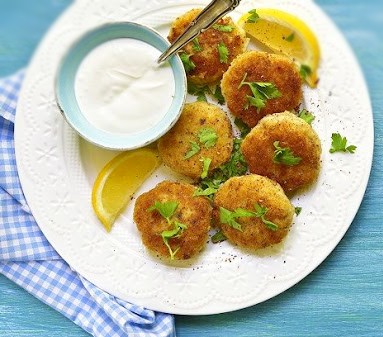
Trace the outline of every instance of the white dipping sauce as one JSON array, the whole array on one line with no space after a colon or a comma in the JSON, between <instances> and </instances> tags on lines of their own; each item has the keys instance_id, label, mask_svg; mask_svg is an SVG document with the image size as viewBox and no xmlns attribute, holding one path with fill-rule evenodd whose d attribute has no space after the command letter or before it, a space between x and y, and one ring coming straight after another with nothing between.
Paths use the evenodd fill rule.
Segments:
<instances>
[{"instance_id":1,"label":"white dipping sauce","mask_svg":"<svg viewBox=\"0 0 383 337\"><path fill-rule=\"evenodd\" d=\"M81 63L76 75L75 84L75 91L78 104L85 118L96 127L108 132L125 134L143 131L157 124L164 116L169 109L171 105L175 90L175 84L171 66L166 62L159 65L157 60L161 52L152 46L144 42L129 38L120 38L103 43L90 52Z\"/></svg>"}]
</instances>

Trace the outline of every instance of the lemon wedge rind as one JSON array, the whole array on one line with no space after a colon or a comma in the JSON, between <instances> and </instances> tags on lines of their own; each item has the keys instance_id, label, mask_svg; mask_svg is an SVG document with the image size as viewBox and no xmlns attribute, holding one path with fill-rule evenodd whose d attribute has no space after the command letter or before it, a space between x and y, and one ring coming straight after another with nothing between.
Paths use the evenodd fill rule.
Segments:
<instances>
[{"instance_id":1,"label":"lemon wedge rind","mask_svg":"<svg viewBox=\"0 0 383 337\"><path fill-rule=\"evenodd\" d=\"M161 163L157 151L149 148L140 149L122 153L118 155L106 164L100 172L95 180L92 191L92 205L95 213L100 221L108 232L110 232L115 221L130 201L133 194Z\"/></svg>"},{"instance_id":2,"label":"lemon wedge rind","mask_svg":"<svg viewBox=\"0 0 383 337\"><path fill-rule=\"evenodd\" d=\"M311 71L305 78L306 82L312 87L316 87L318 80L317 72L320 60L320 47L316 36L309 26L299 18L292 14L281 10L268 8L262 8L255 10L260 17L253 23L246 22L251 14L247 13L243 14L238 21L238 25L244 29L249 36L259 42L273 52L287 56L295 62L300 69L303 65Z\"/></svg>"}]
</instances>

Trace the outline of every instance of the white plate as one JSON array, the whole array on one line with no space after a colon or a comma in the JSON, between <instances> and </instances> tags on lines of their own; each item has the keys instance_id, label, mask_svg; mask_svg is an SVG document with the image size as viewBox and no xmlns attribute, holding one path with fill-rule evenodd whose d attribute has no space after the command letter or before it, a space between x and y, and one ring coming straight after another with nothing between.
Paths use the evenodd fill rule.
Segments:
<instances>
[{"instance_id":1,"label":"white plate","mask_svg":"<svg viewBox=\"0 0 383 337\"><path fill-rule=\"evenodd\" d=\"M73 41L87 30L105 22L131 20L151 25L166 36L171 21L186 10L207 2L174 0L137 2L122 0L99 1L85 0L76 2L54 25L40 46L31 63L23 88L17 111L15 141L18 168L25 196L40 227L54 248L76 271L101 288L122 299L160 311L182 314L210 314L234 310L256 304L282 292L298 282L318 266L335 247L351 224L363 197L371 167L373 147L373 128L372 113L366 85L353 55L340 33L318 7L309 0L267 1L243 1L237 11L232 14L235 19L243 12L256 7L276 7L295 13L310 25L319 38L323 54L319 88L315 90L305 89L304 105L316 115L313 126L320 136L323 148L322 169L318 182L310 191L293 199L294 205L303 207L283 245L256 255L247 254L226 242L216 245L210 244L194 263L178 267L166 265L150 255L143 246L132 219L133 201L115 225L112 233L107 234L93 213L90 200L91 189L94 177L100 169L115 153L99 149L80 139L64 121L55 103L54 94L54 76L61 57ZM332 132L339 132L359 147L355 154L329 154ZM138 194L153 187L155 183L171 175L169 170L162 168L141 188Z\"/></svg>"}]
</instances>

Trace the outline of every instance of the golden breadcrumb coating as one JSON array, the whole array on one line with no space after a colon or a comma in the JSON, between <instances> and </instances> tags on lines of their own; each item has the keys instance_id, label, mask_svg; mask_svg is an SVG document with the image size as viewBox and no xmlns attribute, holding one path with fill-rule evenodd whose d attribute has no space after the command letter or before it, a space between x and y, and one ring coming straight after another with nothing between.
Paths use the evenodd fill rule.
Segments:
<instances>
[{"instance_id":1,"label":"golden breadcrumb coating","mask_svg":"<svg viewBox=\"0 0 383 337\"><path fill-rule=\"evenodd\" d=\"M320 169L321 146L319 137L310 125L302 119L290 112L284 112L266 116L257 124L245 138L242 144L241 149L248 164L250 172L266 176L277 181L287 193L309 185L317 179ZM275 141L279 141L280 147L289 148L296 157L300 157L301 161L296 165L290 166L273 162L276 147L273 145Z\"/></svg>"},{"instance_id":2,"label":"golden breadcrumb coating","mask_svg":"<svg viewBox=\"0 0 383 337\"><path fill-rule=\"evenodd\" d=\"M194 197L195 187L189 184L166 181L160 183L153 189L139 196L136 201L134 211L134 220L141 235L144 245L150 250L162 257L169 258L170 254L168 248L162 240L161 232L174 229L158 211L153 211L147 210L157 202L165 202L174 201L178 203L178 207L171 218L187 226L180 236L169 239L169 244L174 252L178 249L174 257L175 259L182 260L188 259L196 255L204 248L208 238L208 234L210 227L212 212L212 208L210 203L205 197Z\"/></svg>"},{"instance_id":3,"label":"golden breadcrumb coating","mask_svg":"<svg viewBox=\"0 0 383 337\"><path fill-rule=\"evenodd\" d=\"M280 112L287 110L292 110L298 107L302 100L302 85L300 76L297 68L295 64L285 56L255 51L249 51L238 56L232 63L228 70L224 75L221 83L222 93L227 103L229 110L251 127L255 126L262 117L269 114ZM253 106L248 106L248 102L247 95L252 96L251 88L247 85L240 85L246 73L246 82L265 82L273 84L281 94L279 98L274 98L266 100L265 106L259 110Z\"/></svg>"},{"instance_id":4,"label":"golden breadcrumb coating","mask_svg":"<svg viewBox=\"0 0 383 337\"><path fill-rule=\"evenodd\" d=\"M252 249L254 250L264 248L279 243L285 238L292 223L295 209L287 197L279 184L269 178L253 174L244 176L231 178L224 183L219 189L214 198L214 209L213 213L214 219L229 241L241 247ZM260 217L241 217L235 219L241 226L241 230L236 229L229 225L220 221L220 207L233 211L240 208L250 211L254 211L254 203L267 208L265 219L274 223L279 227L274 231L267 227Z\"/></svg>"},{"instance_id":5,"label":"golden breadcrumb coating","mask_svg":"<svg viewBox=\"0 0 383 337\"><path fill-rule=\"evenodd\" d=\"M181 115L179 119L173 128L159 140L158 145L159 153L164 163L175 171L195 179L199 179L203 170L203 158L211 158L211 163L208 170L210 172L230 159L233 146L233 134L231 124L226 114L218 106L204 102L193 102L185 105ZM199 142L198 133L204 129L209 129L214 131L218 137L215 145L211 147L207 148ZM185 156L191 148L191 142L197 143L200 147L200 151L191 157L186 159Z\"/></svg>"},{"instance_id":6,"label":"golden breadcrumb coating","mask_svg":"<svg viewBox=\"0 0 383 337\"><path fill-rule=\"evenodd\" d=\"M237 26L230 17L224 17L215 24L223 26L232 27L231 31L224 32L217 29L211 28L200 34L194 41L189 43L183 48L183 52L190 55L190 60L195 64L195 68L187 73L188 80L195 84L210 84L218 82L234 58L241 53L245 51L248 43L245 31ZM168 40L172 42L185 31L185 30L201 11L201 9L192 9L174 20L169 33ZM218 50L218 46L221 42L228 48L228 58L227 62L221 62Z\"/></svg>"}]
</instances>

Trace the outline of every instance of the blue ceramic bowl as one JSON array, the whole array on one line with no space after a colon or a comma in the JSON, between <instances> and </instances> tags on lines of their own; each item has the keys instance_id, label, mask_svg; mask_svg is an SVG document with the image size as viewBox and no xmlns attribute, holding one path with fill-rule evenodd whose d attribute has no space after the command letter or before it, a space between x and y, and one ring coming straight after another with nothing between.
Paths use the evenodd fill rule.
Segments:
<instances>
[{"instance_id":1,"label":"blue ceramic bowl","mask_svg":"<svg viewBox=\"0 0 383 337\"><path fill-rule=\"evenodd\" d=\"M92 125L83 115L76 99L75 90L75 80L77 71L82 61L88 53L101 44L114 39L125 38L130 38L139 40L149 44L162 52L168 48L169 42L152 29L136 23L128 22L115 23L107 24L88 32L75 42L63 59L59 67L56 80L56 97L58 105L67 121L72 127L76 131L85 139L94 144L109 149L126 150L142 147L156 140L167 132L175 123L178 119L182 110L185 101L187 90L186 76L182 62L178 56L174 56L169 60L175 81L175 94L171 106L161 121L149 129L132 134L116 134L104 131Z\"/></svg>"}]
</instances>

